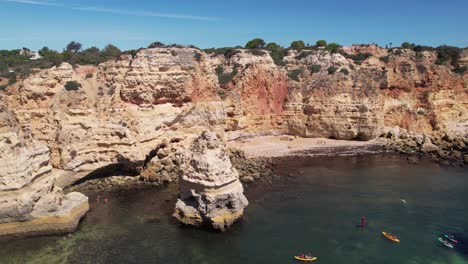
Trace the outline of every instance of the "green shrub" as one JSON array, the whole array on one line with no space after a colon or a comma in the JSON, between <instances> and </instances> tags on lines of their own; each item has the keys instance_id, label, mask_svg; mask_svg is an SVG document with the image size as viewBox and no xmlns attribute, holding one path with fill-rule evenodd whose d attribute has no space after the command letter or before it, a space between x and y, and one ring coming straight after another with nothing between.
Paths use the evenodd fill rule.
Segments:
<instances>
[{"instance_id":1,"label":"green shrub","mask_svg":"<svg viewBox=\"0 0 468 264\"><path fill-rule=\"evenodd\" d=\"M311 68L309 68L312 73L316 73L320 72L321 68L321 65L315 64L314 64L309 67Z\"/></svg>"},{"instance_id":2,"label":"green shrub","mask_svg":"<svg viewBox=\"0 0 468 264\"><path fill-rule=\"evenodd\" d=\"M421 64L417 64L416 67L417 69L420 74L424 74L427 70L427 68L425 66Z\"/></svg>"},{"instance_id":3,"label":"green shrub","mask_svg":"<svg viewBox=\"0 0 468 264\"><path fill-rule=\"evenodd\" d=\"M225 47L223 48L215 48L205 49L204 52L208 54L209 54L213 53L219 55L224 55L225 59L229 59L236 54L242 52L236 48L230 47Z\"/></svg>"},{"instance_id":4,"label":"green shrub","mask_svg":"<svg viewBox=\"0 0 468 264\"><path fill-rule=\"evenodd\" d=\"M304 42L305 41L300 40L296 40L296 41L291 42L290 47L290 49L295 50L302 51L305 47L306 46Z\"/></svg>"},{"instance_id":5,"label":"green shrub","mask_svg":"<svg viewBox=\"0 0 468 264\"><path fill-rule=\"evenodd\" d=\"M0 90L4 90L8 85L0 85Z\"/></svg>"},{"instance_id":6,"label":"green shrub","mask_svg":"<svg viewBox=\"0 0 468 264\"><path fill-rule=\"evenodd\" d=\"M245 46L245 48L252 49L262 49L264 48L266 43L265 42L263 39L259 38L257 38L250 40Z\"/></svg>"},{"instance_id":7,"label":"green shrub","mask_svg":"<svg viewBox=\"0 0 468 264\"><path fill-rule=\"evenodd\" d=\"M202 58L202 54L196 51L194 51L194 59L198 62L200 62Z\"/></svg>"},{"instance_id":8,"label":"green shrub","mask_svg":"<svg viewBox=\"0 0 468 264\"><path fill-rule=\"evenodd\" d=\"M91 73L87 73L85 77L85 79L88 79L93 78L94 75Z\"/></svg>"},{"instance_id":9,"label":"green shrub","mask_svg":"<svg viewBox=\"0 0 468 264\"><path fill-rule=\"evenodd\" d=\"M349 70L345 68L343 68L339 71L345 75L348 75L349 74Z\"/></svg>"},{"instance_id":10,"label":"green shrub","mask_svg":"<svg viewBox=\"0 0 468 264\"><path fill-rule=\"evenodd\" d=\"M270 55L276 65L280 66L284 66L286 64L283 60L283 59L287 54L287 50L283 49L278 49L280 50L274 50L270 52Z\"/></svg>"},{"instance_id":11,"label":"green shrub","mask_svg":"<svg viewBox=\"0 0 468 264\"><path fill-rule=\"evenodd\" d=\"M280 50L283 48L277 44L273 42L272 43L268 43L266 46L266 49L270 51Z\"/></svg>"},{"instance_id":12,"label":"green shrub","mask_svg":"<svg viewBox=\"0 0 468 264\"><path fill-rule=\"evenodd\" d=\"M297 82L299 82L300 81L299 76L303 71L303 69L294 69L296 70L292 70L288 72L288 78Z\"/></svg>"},{"instance_id":13,"label":"green shrub","mask_svg":"<svg viewBox=\"0 0 468 264\"><path fill-rule=\"evenodd\" d=\"M461 67L457 67L453 69L453 72L461 75L465 75L464 74L467 70L467 66L463 66Z\"/></svg>"},{"instance_id":14,"label":"green shrub","mask_svg":"<svg viewBox=\"0 0 468 264\"><path fill-rule=\"evenodd\" d=\"M149 48L160 48L165 47L165 44L160 42L155 42L151 43L148 47Z\"/></svg>"},{"instance_id":15,"label":"green shrub","mask_svg":"<svg viewBox=\"0 0 468 264\"><path fill-rule=\"evenodd\" d=\"M64 85L66 86L64 86L67 91L77 91L81 86L82 88L81 84L75 81L69 81Z\"/></svg>"},{"instance_id":16,"label":"green shrub","mask_svg":"<svg viewBox=\"0 0 468 264\"><path fill-rule=\"evenodd\" d=\"M340 51L341 45L340 45L336 43L331 43L327 45L326 50L330 52L331 53L338 53Z\"/></svg>"},{"instance_id":17,"label":"green shrub","mask_svg":"<svg viewBox=\"0 0 468 264\"><path fill-rule=\"evenodd\" d=\"M311 52L309 51L301 51L295 58L296 60L300 60L304 58L305 58L311 54Z\"/></svg>"},{"instance_id":18,"label":"green shrub","mask_svg":"<svg viewBox=\"0 0 468 264\"><path fill-rule=\"evenodd\" d=\"M329 66L327 70L329 74L332 74L336 72L337 70L337 68L333 66Z\"/></svg>"},{"instance_id":19,"label":"green shrub","mask_svg":"<svg viewBox=\"0 0 468 264\"><path fill-rule=\"evenodd\" d=\"M327 42L324 40L319 40L316 42L316 46L321 47L326 47L327 46Z\"/></svg>"},{"instance_id":20,"label":"green shrub","mask_svg":"<svg viewBox=\"0 0 468 264\"><path fill-rule=\"evenodd\" d=\"M249 52L256 56L262 56L266 54L265 52L259 49L252 49L247 51L249 51Z\"/></svg>"},{"instance_id":21,"label":"green shrub","mask_svg":"<svg viewBox=\"0 0 468 264\"><path fill-rule=\"evenodd\" d=\"M16 83L17 81L16 75L12 76L8 81L8 85L12 85Z\"/></svg>"},{"instance_id":22,"label":"green shrub","mask_svg":"<svg viewBox=\"0 0 468 264\"><path fill-rule=\"evenodd\" d=\"M218 77L218 81L220 85L224 85L232 81L235 76L236 76L238 72L237 67L234 67L233 71L229 73L225 73L224 70L224 68L220 65L216 68L216 72Z\"/></svg>"},{"instance_id":23,"label":"green shrub","mask_svg":"<svg viewBox=\"0 0 468 264\"><path fill-rule=\"evenodd\" d=\"M410 49L412 50L415 46L415 44L411 44L408 42L404 42L401 44L401 48L406 49Z\"/></svg>"},{"instance_id":24,"label":"green shrub","mask_svg":"<svg viewBox=\"0 0 468 264\"><path fill-rule=\"evenodd\" d=\"M109 44L102 50L101 55L101 61L105 61L117 58L122 54L121 50L115 46L111 44Z\"/></svg>"},{"instance_id":25,"label":"green shrub","mask_svg":"<svg viewBox=\"0 0 468 264\"><path fill-rule=\"evenodd\" d=\"M387 55L388 56L383 56L379 58L379 60L385 63L388 63L389 62L389 58L391 58Z\"/></svg>"},{"instance_id":26,"label":"green shrub","mask_svg":"<svg viewBox=\"0 0 468 264\"><path fill-rule=\"evenodd\" d=\"M373 55L370 53L361 53L361 52L359 53L354 55L348 54L345 55L345 57L352 59L354 62L355 63L359 65L361 64L361 62L367 59Z\"/></svg>"},{"instance_id":27,"label":"green shrub","mask_svg":"<svg viewBox=\"0 0 468 264\"><path fill-rule=\"evenodd\" d=\"M461 57L461 52L463 51L459 48L450 46L443 45L436 48L438 59L437 57L436 64L440 65L446 63L444 62L450 61L450 63L454 68L458 68L459 66L459 61Z\"/></svg>"}]
</instances>

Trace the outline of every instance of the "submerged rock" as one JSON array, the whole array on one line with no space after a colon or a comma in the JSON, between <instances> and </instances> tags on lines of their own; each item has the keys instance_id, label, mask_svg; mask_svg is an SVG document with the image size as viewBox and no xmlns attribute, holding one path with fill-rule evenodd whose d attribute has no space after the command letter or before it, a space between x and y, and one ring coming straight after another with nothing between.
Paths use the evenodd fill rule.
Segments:
<instances>
[{"instance_id":1,"label":"submerged rock","mask_svg":"<svg viewBox=\"0 0 468 264\"><path fill-rule=\"evenodd\" d=\"M238 218L242 216L244 208L249 204L243 193L243 187L239 179L238 172L232 165L224 145L215 133L207 132L203 132L201 136L194 140L188 150L182 158L182 162L179 173L179 185L180 197L176 203L174 217L184 224L196 226L206 226L211 227L217 230L224 231L234 223Z\"/></svg>"}]
</instances>

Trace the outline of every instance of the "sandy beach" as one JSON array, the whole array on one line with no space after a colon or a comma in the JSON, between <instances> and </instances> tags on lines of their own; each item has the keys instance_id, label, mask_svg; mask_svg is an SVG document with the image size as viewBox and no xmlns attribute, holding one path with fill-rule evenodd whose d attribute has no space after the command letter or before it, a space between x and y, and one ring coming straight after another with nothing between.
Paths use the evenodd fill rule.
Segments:
<instances>
[{"instance_id":1,"label":"sandy beach","mask_svg":"<svg viewBox=\"0 0 468 264\"><path fill-rule=\"evenodd\" d=\"M228 142L226 146L243 150L248 158L263 157L301 156L318 156L341 155L352 155L368 153L383 152L384 142L378 139L369 141L355 141L339 140L320 138L304 138L285 136L260 136L256 137L238 139Z\"/></svg>"}]
</instances>

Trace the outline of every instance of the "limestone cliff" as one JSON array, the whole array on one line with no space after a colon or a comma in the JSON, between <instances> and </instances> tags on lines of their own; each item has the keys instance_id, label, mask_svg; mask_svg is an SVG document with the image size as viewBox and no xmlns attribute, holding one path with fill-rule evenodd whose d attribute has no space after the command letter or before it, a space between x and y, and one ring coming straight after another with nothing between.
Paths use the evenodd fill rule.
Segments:
<instances>
[{"instance_id":1,"label":"limestone cliff","mask_svg":"<svg viewBox=\"0 0 468 264\"><path fill-rule=\"evenodd\" d=\"M235 222L238 218L242 216L244 208L249 204L243 193L243 187L240 181L237 170L233 167L229 158L229 154L221 140L216 134L209 132L203 132L201 136L194 140L187 152L183 155L182 162L179 173L179 199L176 203L174 217L184 224L197 226L206 225L218 230L224 231Z\"/></svg>"},{"instance_id":2,"label":"limestone cliff","mask_svg":"<svg viewBox=\"0 0 468 264\"><path fill-rule=\"evenodd\" d=\"M64 195L60 188L56 187L51 165L49 148L44 144L25 135L21 130L16 127L16 122L7 109L1 104L0 109L0 163L2 167L0 174L0 237L7 236L14 236L68 232L74 230L79 220L88 210L88 198L79 193L71 193Z\"/></svg>"},{"instance_id":3,"label":"limestone cliff","mask_svg":"<svg viewBox=\"0 0 468 264\"><path fill-rule=\"evenodd\" d=\"M350 54L371 53L366 58L357 60L353 57L321 50L290 51L284 59L285 66L277 66L266 51L237 50L228 55L206 54L198 49L177 47L145 49L96 66L72 66L68 64L37 72L0 92L3 119L2 124L2 164L11 164L0 175L0 197L5 197L27 186L33 190L29 201L16 203L28 207L17 214L25 219L31 218L31 206L49 193L55 177L63 186L95 171L114 165L142 171L143 178L153 181L173 181L180 152L154 155L160 144L177 138L182 146L204 131L215 131L230 139L248 135L275 134L289 134L307 137L368 140L385 134L397 127L416 134L433 134L442 131L450 131L466 137L468 129L468 73L462 76L453 72L450 65L436 65L436 52L426 51L419 53L403 49L389 50L370 45L361 45L343 49ZM5 214L4 222L16 221L10 209L1 209ZM65 90L66 83L73 81L82 85L78 90ZM166 166L171 169L167 175L159 175ZM466 51L459 61L466 64Z\"/></svg>"}]
</instances>

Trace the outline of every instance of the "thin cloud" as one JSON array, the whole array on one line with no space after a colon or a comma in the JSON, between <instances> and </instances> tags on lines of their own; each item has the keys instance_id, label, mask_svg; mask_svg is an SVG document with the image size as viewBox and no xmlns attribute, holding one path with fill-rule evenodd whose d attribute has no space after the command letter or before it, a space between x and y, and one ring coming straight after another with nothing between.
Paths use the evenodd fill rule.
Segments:
<instances>
[{"instance_id":1,"label":"thin cloud","mask_svg":"<svg viewBox=\"0 0 468 264\"><path fill-rule=\"evenodd\" d=\"M58 7L62 6L62 5L55 3L41 1L27 0L4 0L3 2L19 3L24 4L36 5L47 6L54 6Z\"/></svg>"},{"instance_id":2,"label":"thin cloud","mask_svg":"<svg viewBox=\"0 0 468 264\"><path fill-rule=\"evenodd\" d=\"M200 20L213 21L217 21L221 19L215 17L208 17L188 15L176 14L170 14L154 12L135 11L131 11L116 9L112 9L93 7L71 7L71 9L76 10L95 12L106 13L110 13L115 14L132 16L147 17L156 17L176 19Z\"/></svg>"},{"instance_id":3,"label":"thin cloud","mask_svg":"<svg viewBox=\"0 0 468 264\"><path fill-rule=\"evenodd\" d=\"M62 4L51 2L32 0L3 0L3 2L26 4L34 5L47 6L59 7L74 10L81 11L94 12L114 14L130 16L145 17L155 17L173 19L197 20L206 21L218 21L222 19L216 17L198 16L182 14L172 14L155 12L137 11L133 11L118 9L103 8L90 6L66 6Z\"/></svg>"}]
</instances>

